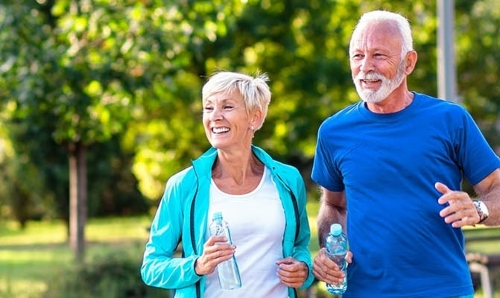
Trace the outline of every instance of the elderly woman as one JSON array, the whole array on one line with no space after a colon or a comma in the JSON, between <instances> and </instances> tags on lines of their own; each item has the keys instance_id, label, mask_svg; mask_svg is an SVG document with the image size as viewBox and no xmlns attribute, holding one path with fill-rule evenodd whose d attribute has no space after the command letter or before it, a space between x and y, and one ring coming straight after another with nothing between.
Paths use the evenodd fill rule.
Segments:
<instances>
[{"instance_id":1,"label":"elderly woman","mask_svg":"<svg viewBox=\"0 0 500 298\"><path fill-rule=\"evenodd\" d=\"M252 144L253 135L263 125L271 97L266 75L251 76L233 72L218 72L209 79L202 89L203 123L207 138L212 147L192 163L190 167L172 176L167 183L165 191L151 226L150 237L145 249L141 273L144 282L151 286L175 290L175 297L239 297L297 297L296 289L309 287L313 281L311 256L309 250L310 232L306 210L306 195L304 182L297 169L272 159L266 152ZM218 283L216 266L235 255L241 273L242 287L231 291L222 291ZM215 211L221 211L231 227L233 245L220 243L226 241L222 236L210 236L208 226ZM182 243L182 257L176 257L174 253L179 243Z\"/></svg>"}]
</instances>

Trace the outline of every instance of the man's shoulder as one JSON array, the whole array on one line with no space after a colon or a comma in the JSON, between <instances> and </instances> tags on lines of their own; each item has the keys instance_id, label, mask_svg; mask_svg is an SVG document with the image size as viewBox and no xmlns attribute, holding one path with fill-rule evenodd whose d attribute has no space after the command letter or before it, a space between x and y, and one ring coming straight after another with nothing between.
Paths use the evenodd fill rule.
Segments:
<instances>
[{"instance_id":1,"label":"man's shoulder","mask_svg":"<svg viewBox=\"0 0 500 298\"><path fill-rule=\"evenodd\" d=\"M357 112L363 103L362 101L355 103L347 106L335 112L328 117L323 121L323 123L328 122L333 120L337 120L340 118L352 116L352 114Z\"/></svg>"},{"instance_id":2,"label":"man's shoulder","mask_svg":"<svg viewBox=\"0 0 500 298\"><path fill-rule=\"evenodd\" d=\"M446 105L455 106L461 106L460 104L456 102L449 99L444 99L432 96L432 95L427 94L423 93L413 92L415 96L415 100L422 101L424 101L429 104L441 105L446 106Z\"/></svg>"},{"instance_id":3,"label":"man's shoulder","mask_svg":"<svg viewBox=\"0 0 500 298\"><path fill-rule=\"evenodd\" d=\"M418 105L421 109L426 109L428 113L432 113L436 114L445 113L445 114L450 113L456 116L458 114L466 114L466 108L461 104L457 102L446 99L437 98L426 94L414 92L415 96L415 100L422 104Z\"/></svg>"}]
</instances>

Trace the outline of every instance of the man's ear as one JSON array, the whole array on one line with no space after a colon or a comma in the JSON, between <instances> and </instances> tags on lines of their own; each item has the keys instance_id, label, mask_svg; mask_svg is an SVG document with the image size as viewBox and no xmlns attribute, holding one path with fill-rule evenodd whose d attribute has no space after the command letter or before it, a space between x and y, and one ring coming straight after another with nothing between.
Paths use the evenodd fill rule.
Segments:
<instances>
[{"instance_id":1,"label":"man's ear","mask_svg":"<svg viewBox=\"0 0 500 298\"><path fill-rule=\"evenodd\" d=\"M416 65L418 58L417 52L413 50L406 54L405 61L405 71L406 75L408 75L412 73Z\"/></svg>"}]
</instances>

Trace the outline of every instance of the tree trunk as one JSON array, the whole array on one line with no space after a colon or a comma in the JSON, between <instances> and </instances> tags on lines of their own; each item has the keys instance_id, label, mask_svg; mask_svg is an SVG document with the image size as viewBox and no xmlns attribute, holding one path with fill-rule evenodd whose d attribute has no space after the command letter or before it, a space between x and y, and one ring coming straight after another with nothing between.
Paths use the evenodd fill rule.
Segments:
<instances>
[{"instance_id":1,"label":"tree trunk","mask_svg":"<svg viewBox=\"0 0 500 298\"><path fill-rule=\"evenodd\" d=\"M70 192L70 206L69 210L70 214L70 226L70 246L75 255L75 259L78 263L84 260L85 246L85 230L87 215L87 184L86 151L86 147L80 142L69 144L69 150Z\"/></svg>"},{"instance_id":2,"label":"tree trunk","mask_svg":"<svg viewBox=\"0 0 500 298\"><path fill-rule=\"evenodd\" d=\"M25 230L29 215L28 209L30 204L29 194L25 191L18 181L13 182L12 194L13 200L12 199L13 212L16 219L20 225L21 230Z\"/></svg>"}]
</instances>

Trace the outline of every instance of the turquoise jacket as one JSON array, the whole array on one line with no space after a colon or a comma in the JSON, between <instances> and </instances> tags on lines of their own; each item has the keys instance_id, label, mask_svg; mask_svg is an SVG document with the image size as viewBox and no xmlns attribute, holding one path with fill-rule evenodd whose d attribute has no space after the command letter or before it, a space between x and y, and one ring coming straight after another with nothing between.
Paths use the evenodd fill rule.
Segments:
<instances>
[{"instance_id":1,"label":"turquoise jacket","mask_svg":"<svg viewBox=\"0 0 500 298\"><path fill-rule=\"evenodd\" d=\"M141 268L141 275L144 282L148 285L156 287L175 290L175 297L184 297L188 298L203 297L205 286L205 277L197 275L194 270L195 260L202 254L208 219L209 192L213 165L217 156L217 149L211 148L197 159L192 162L192 166L172 176L167 182L165 191L151 226L149 240L146 245ZM271 171L273 180L277 187L285 213L286 224L283 239L283 257L292 257L307 264L308 268L308 276L301 289L309 287L313 281L311 255L309 249L310 231L306 209L306 194L304 182L302 177L297 169L274 160L262 149L252 146L253 152L266 167ZM182 245L182 257L174 256L179 241ZM298 297L295 289L289 287L289 297Z\"/></svg>"}]
</instances>

